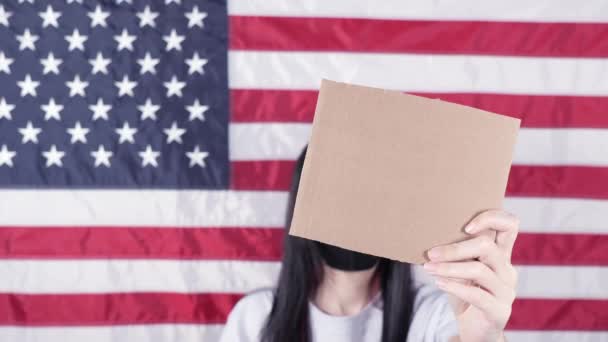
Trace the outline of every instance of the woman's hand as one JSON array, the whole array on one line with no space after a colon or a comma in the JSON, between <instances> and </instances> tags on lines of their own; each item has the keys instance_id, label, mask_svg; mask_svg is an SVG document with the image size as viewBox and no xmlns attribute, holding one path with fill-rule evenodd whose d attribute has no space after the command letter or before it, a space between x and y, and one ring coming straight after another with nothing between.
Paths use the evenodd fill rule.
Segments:
<instances>
[{"instance_id":1,"label":"woman's hand","mask_svg":"<svg viewBox=\"0 0 608 342\"><path fill-rule=\"evenodd\" d=\"M459 322L460 340L464 342L501 341L505 338L503 332L511 313L511 307L516 295L517 272L511 263L512 250L517 236L519 223L518 219L513 215L501 210L488 210L478 215L466 226L465 231L472 235L471 239L449 245L434 247L427 252L431 262L425 264L424 268L436 278L437 286L451 295L451 303Z\"/></svg>"}]
</instances>

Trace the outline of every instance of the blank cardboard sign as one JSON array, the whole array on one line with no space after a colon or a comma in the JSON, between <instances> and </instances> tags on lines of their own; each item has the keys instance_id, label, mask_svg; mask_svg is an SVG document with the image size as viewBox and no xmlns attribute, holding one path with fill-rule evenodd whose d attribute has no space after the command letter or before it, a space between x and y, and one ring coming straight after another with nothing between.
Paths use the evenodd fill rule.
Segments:
<instances>
[{"instance_id":1,"label":"blank cardboard sign","mask_svg":"<svg viewBox=\"0 0 608 342\"><path fill-rule=\"evenodd\" d=\"M463 232L464 225L481 210L501 208L520 120L460 105L390 91L323 80L320 91L290 230L291 235L317 240L344 248L410 263L420 263L426 260L426 251L434 246L463 240L466 236Z\"/></svg>"}]
</instances>

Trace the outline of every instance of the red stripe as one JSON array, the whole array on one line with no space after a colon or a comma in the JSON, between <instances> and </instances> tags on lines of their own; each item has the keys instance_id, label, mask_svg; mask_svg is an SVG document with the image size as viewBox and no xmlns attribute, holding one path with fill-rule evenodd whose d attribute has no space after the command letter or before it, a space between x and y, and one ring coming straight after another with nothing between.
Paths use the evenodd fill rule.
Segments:
<instances>
[{"instance_id":1,"label":"red stripe","mask_svg":"<svg viewBox=\"0 0 608 342\"><path fill-rule=\"evenodd\" d=\"M602 167L556 166L535 166L515 165L511 168L507 188L507 196L559 197L578 198L608 199L608 168ZM232 187L237 190L267 190L284 191L289 189L295 161L269 160L267 161L239 161L232 162Z\"/></svg>"},{"instance_id":2,"label":"red stripe","mask_svg":"<svg viewBox=\"0 0 608 342\"><path fill-rule=\"evenodd\" d=\"M271 160L267 161L231 161L231 187L235 190L269 190L282 191L289 190L295 165L295 161L289 160Z\"/></svg>"},{"instance_id":3,"label":"red stripe","mask_svg":"<svg viewBox=\"0 0 608 342\"><path fill-rule=\"evenodd\" d=\"M116 294L61 294L39 295L17 294L0 294L0 325L55 326L65 326L86 325L90 326L136 324L173 323L191 323L220 324L225 322L227 316L234 305L243 295L237 294L218 294L144 293L118 293Z\"/></svg>"},{"instance_id":4,"label":"red stripe","mask_svg":"<svg viewBox=\"0 0 608 342\"><path fill-rule=\"evenodd\" d=\"M167 259L218 259L241 260L278 260L282 253L283 228L161 228L139 227L54 227L50 228L24 227L1 227L0 232L0 258L44 258L55 259L112 258L135 259L144 258Z\"/></svg>"},{"instance_id":5,"label":"red stripe","mask_svg":"<svg viewBox=\"0 0 608 342\"><path fill-rule=\"evenodd\" d=\"M510 171L506 194L510 196L560 197L598 199L608 199L608 168L604 167L562 166L535 166L513 165Z\"/></svg>"},{"instance_id":6,"label":"red stripe","mask_svg":"<svg viewBox=\"0 0 608 342\"><path fill-rule=\"evenodd\" d=\"M608 330L608 300L574 300L552 299L517 299L514 304L511 317L506 329L515 330Z\"/></svg>"},{"instance_id":7,"label":"red stripe","mask_svg":"<svg viewBox=\"0 0 608 342\"><path fill-rule=\"evenodd\" d=\"M282 242L284 231L280 228L215 228L197 229L159 228L121 228L115 227L67 228L5 227L0 230L0 258L21 259L33 258L38 259L83 259L100 258L123 259L147 259L246 260L274 261L279 260L282 254ZM543 234L521 233L514 248L513 263L520 265L608 265L608 235L578 234Z\"/></svg>"},{"instance_id":8,"label":"red stripe","mask_svg":"<svg viewBox=\"0 0 608 342\"><path fill-rule=\"evenodd\" d=\"M520 233L515 244L512 257L512 263L519 265L575 265L579 266L588 265L604 266L608 265L608 235L594 234L552 234L530 233Z\"/></svg>"},{"instance_id":9,"label":"red stripe","mask_svg":"<svg viewBox=\"0 0 608 342\"><path fill-rule=\"evenodd\" d=\"M608 128L608 97L556 96L481 94L448 94L416 93L421 96L436 98L522 119L522 127L551 128L565 127L592 128ZM231 89L232 120L236 122L312 122L316 104L317 91L291 90L255 90Z\"/></svg>"},{"instance_id":10,"label":"red stripe","mask_svg":"<svg viewBox=\"0 0 608 342\"><path fill-rule=\"evenodd\" d=\"M39 295L17 294L0 294L0 325L41 326L74 326L87 325L91 326L110 325L176 323L220 324L224 323L231 309L242 295L234 294L126 293L116 294L79 294L71 295L61 294ZM519 299L514 303L512 316L507 329L520 330L608 330L608 300L575 300Z\"/></svg>"},{"instance_id":11,"label":"red stripe","mask_svg":"<svg viewBox=\"0 0 608 342\"><path fill-rule=\"evenodd\" d=\"M389 52L394 53L511 55L524 56L589 57L608 57L608 24L598 23L538 23L463 21L420 21L343 18L281 17L230 16L230 48L240 50L307 51Z\"/></svg>"}]
</instances>

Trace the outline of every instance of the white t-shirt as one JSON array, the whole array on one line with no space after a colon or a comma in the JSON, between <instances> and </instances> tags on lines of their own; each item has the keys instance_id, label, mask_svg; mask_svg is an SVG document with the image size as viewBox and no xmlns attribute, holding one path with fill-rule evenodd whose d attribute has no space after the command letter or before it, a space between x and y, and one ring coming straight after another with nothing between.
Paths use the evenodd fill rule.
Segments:
<instances>
[{"instance_id":1,"label":"white t-shirt","mask_svg":"<svg viewBox=\"0 0 608 342\"><path fill-rule=\"evenodd\" d=\"M380 341L382 329L382 297L378 296L358 314L351 316L334 316L324 313L309 301L311 328L314 342L330 341L335 342L376 342ZM407 341L434 342L447 341L453 336L458 335L457 322L447 300L447 296L433 285L423 284L418 287L415 295L413 316L408 335ZM272 306L273 298L272 290L260 290L245 297L239 301L230 314L220 342L259 342L261 332Z\"/></svg>"}]
</instances>

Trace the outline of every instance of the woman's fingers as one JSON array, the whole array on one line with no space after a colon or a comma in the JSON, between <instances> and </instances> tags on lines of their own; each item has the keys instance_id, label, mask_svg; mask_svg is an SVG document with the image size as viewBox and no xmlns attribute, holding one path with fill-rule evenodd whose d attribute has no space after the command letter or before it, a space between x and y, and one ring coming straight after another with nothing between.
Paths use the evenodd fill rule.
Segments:
<instances>
[{"instance_id":1,"label":"woman's fingers","mask_svg":"<svg viewBox=\"0 0 608 342\"><path fill-rule=\"evenodd\" d=\"M504 301L500 301L485 290L476 286L468 285L457 282L444 279L437 279L436 283L439 288L476 307L483 312L492 320L496 322L504 322L506 323L511 313L511 304Z\"/></svg>"},{"instance_id":2,"label":"woman's fingers","mask_svg":"<svg viewBox=\"0 0 608 342\"><path fill-rule=\"evenodd\" d=\"M481 235L474 238L456 243L432 248L428 253L431 262L451 262L467 260L473 260L477 259L488 266L506 283L513 286L516 284L517 278L516 271L503 251L499 249L495 242L487 235Z\"/></svg>"},{"instance_id":3,"label":"woman's fingers","mask_svg":"<svg viewBox=\"0 0 608 342\"><path fill-rule=\"evenodd\" d=\"M503 282L497 275L497 274L486 265L477 261L469 261L467 262L433 263L428 263L423 266L430 274L441 277L443 279L447 278L468 280L481 286L500 300L506 302L512 303L515 298L515 293L514 289Z\"/></svg>"},{"instance_id":4,"label":"woman's fingers","mask_svg":"<svg viewBox=\"0 0 608 342\"><path fill-rule=\"evenodd\" d=\"M505 253L510 261L512 251L519 229L519 219L514 215L505 211L492 209L485 211L479 214L470 221L465 228L465 231L470 234L477 234L486 230L494 230L497 232L496 243L501 250Z\"/></svg>"}]
</instances>

